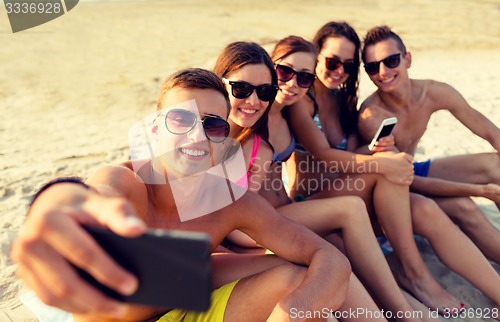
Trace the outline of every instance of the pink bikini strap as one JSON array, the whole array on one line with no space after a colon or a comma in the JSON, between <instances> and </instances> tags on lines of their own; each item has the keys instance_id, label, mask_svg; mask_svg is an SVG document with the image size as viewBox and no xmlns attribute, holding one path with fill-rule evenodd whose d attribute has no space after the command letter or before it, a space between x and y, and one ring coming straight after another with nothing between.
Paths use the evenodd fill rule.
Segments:
<instances>
[{"instance_id":1,"label":"pink bikini strap","mask_svg":"<svg viewBox=\"0 0 500 322\"><path fill-rule=\"evenodd\" d=\"M254 133L254 138L252 150L251 157L248 168L248 172L251 169L255 161L255 159L257 156L260 146L261 142L261 138L259 135L255 134Z\"/></svg>"}]
</instances>

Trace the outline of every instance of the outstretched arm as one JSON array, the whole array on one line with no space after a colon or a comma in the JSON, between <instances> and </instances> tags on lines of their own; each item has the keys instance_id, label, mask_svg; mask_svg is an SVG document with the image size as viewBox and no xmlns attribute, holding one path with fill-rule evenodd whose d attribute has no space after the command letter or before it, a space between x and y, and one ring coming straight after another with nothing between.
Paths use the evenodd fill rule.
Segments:
<instances>
[{"instance_id":1,"label":"outstretched arm","mask_svg":"<svg viewBox=\"0 0 500 322\"><path fill-rule=\"evenodd\" d=\"M497 152L500 153L500 129L481 113L470 106L461 94L455 89L446 83L435 82L431 91L432 98L438 102L438 106L447 109L464 125L475 134L488 141Z\"/></svg>"},{"instance_id":2,"label":"outstretched arm","mask_svg":"<svg viewBox=\"0 0 500 322\"><path fill-rule=\"evenodd\" d=\"M473 184L450 181L436 178L415 176L413 183L410 187L412 191L425 195L440 197L448 197L467 196L482 197L487 198L497 203L500 202L500 186L492 183L488 184Z\"/></svg>"},{"instance_id":3,"label":"outstretched arm","mask_svg":"<svg viewBox=\"0 0 500 322\"><path fill-rule=\"evenodd\" d=\"M126 174L130 171L122 167L109 167L101 170L87 182L94 188L88 189L73 183L57 183L40 194L33 204L20 233L13 246L12 257L18 264L18 274L36 293L46 303L76 314L98 313L103 317L117 317L123 321L123 316L132 317L130 307L107 297L84 281L69 262L85 270L103 284L124 294L132 294L138 286L137 279L118 265L95 241L80 225L84 224L104 226L123 236L137 236L145 232L145 226L136 214L136 208L124 197L128 191L116 189L117 185L123 187L130 186L130 183L122 185L120 180L128 181L133 178ZM114 178L111 182L106 178Z\"/></svg>"}]
</instances>

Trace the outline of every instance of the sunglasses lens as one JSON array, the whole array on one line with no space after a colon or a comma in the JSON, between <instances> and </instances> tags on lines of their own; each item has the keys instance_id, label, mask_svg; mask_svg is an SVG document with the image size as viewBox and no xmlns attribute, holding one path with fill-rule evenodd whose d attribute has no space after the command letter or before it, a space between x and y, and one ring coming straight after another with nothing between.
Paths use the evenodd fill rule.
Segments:
<instances>
[{"instance_id":1,"label":"sunglasses lens","mask_svg":"<svg viewBox=\"0 0 500 322\"><path fill-rule=\"evenodd\" d=\"M356 64L353 62L345 62L343 63L344 71L347 74L351 74L355 73L356 69Z\"/></svg>"},{"instance_id":2,"label":"sunglasses lens","mask_svg":"<svg viewBox=\"0 0 500 322\"><path fill-rule=\"evenodd\" d=\"M400 62L400 54L395 54L397 55L392 55L384 59L383 62L388 68L395 68L399 66Z\"/></svg>"},{"instance_id":3,"label":"sunglasses lens","mask_svg":"<svg viewBox=\"0 0 500 322\"><path fill-rule=\"evenodd\" d=\"M381 61L388 68L395 68L399 66L401 59L401 54L399 53L389 56L382 60L377 62L377 61L365 64L365 71L370 75L374 75L378 73L379 72L379 68Z\"/></svg>"},{"instance_id":4,"label":"sunglasses lens","mask_svg":"<svg viewBox=\"0 0 500 322\"><path fill-rule=\"evenodd\" d=\"M232 94L235 98L242 99L249 97L252 93L254 89L254 87L250 84L242 82L234 82L231 84L232 90Z\"/></svg>"},{"instance_id":5,"label":"sunglasses lens","mask_svg":"<svg viewBox=\"0 0 500 322\"><path fill-rule=\"evenodd\" d=\"M277 75L279 80L285 82L286 82L293 78L293 77L295 73L293 69L287 66L279 65L277 65L276 68Z\"/></svg>"},{"instance_id":6,"label":"sunglasses lens","mask_svg":"<svg viewBox=\"0 0 500 322\"><path fill-rule=\"evenodd\" d=\"M297 83L299 87L306 88L310 87L313 83L315 79L315 75L311 73L305 72L300 72L298 73L297 74Z\"/></svg>"},{"instance_id":7,"label":"sunglasses lens","mask_svg":"<svg viewBox=\"0 0 500 322\"><path fill-rule=\"evenodd\" d=\"M196 121L196 115L190 111L179 109L173 109L167 112L165 123L168 131L174 134L181 134L186 133L190 131L194 125Z\"/></svg>"},{"instance_id":8,"label":"sunglasses lens","mask_svg":"<svg viewBox=\"0 0 500 322\"><path fill-rule=\"evenodd\" d=\"M327 57L326 59L325 57L326 67L327 69L332 71L338 69L342 64L342 62L336 57Z\"/></svg>"},{"instance_id":9,"label":"sunglasses lens","mask_svg":"<svg viewBox=\"0 0 500 322\"><path fill-rule=\"evenodd\" d=\"M229 126L228 122L221 118L217 117L207 117L203 121L203 125L205 133L208 139L214 142L219 143L223 141L228 137L229 133Z\"/></svg>"},{"instance_id":10,"label":"sunglasses lens","mask_svg":"<svg viewBox=\"0 0 500 322\"><path fill-rule=\"evenodd\" d=\"M274 100L275 97L277 93L277 88L275 85L269 84L263 84L265 85L260 85L256 88L257 92L257 95L260 100L268 102Z\"/></svg>"},{"instance_id":11,"label":"sunglasses lens","mask_svg":"<svg viewBox=\"0 0 500 322\"><path fill-rule=\"evenodd\" d=\"M277 86L270 84L266 84L255 86L246 82L241 81L241 82L230 82L232 89L232 94L235 98L242 99L248 98L253 92L255 88L258 98L263 101L269 101L273 100L277 92Z\"/></svg>"},{"instance_id":12,"label":"sunglasses lens","mask_svg":"<svg viewBox=\"0 0 500 322\"><path fill-rule=\"evenodd\" d=\"M379 71L379 62L372 62L365 64L365 70L368 75L374 75L378 73Z\"/></svg>"}]
</instances>

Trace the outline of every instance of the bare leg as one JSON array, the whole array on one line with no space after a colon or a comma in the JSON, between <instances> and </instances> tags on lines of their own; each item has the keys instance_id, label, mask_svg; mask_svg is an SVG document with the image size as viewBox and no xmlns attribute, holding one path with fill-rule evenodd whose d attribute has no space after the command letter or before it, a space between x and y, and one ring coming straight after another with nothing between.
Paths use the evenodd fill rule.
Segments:
<instances>
[{"instance_id":1,"label":"bare leg","mask_svg":"<svg viewBox=\"0 0 500 322\"><path fill-rule=\"evenodd\" d=\"M420 317L422 321L427 322L434 322L443 321L436 312L431 312L428 307L424 305L414 297L408 293L404 291L403 292L403 293L405 297L412 307L415 313L416 311L419 317Z\"/></svg>"},{"instance_id":2,"label":"bare leg","mask_svg":"<svg viewBox=\"0 0 500 322\"><path fill-rule=\"evenodd\" d=\"M482 184L493 183L500 184L500 157L498 153L479 153L481 154L476 154L453 156L437 159L432 161L429 170L429 177L434 177L458 182ZM496 206L500 211L500 203L496 202Z\"/></svg>"},{"instance_id":3,"label":"bare leg","mask_svg":"<svg viewBox=\"0 0 500 322\"><path fill-rule=\"evenodd\" d=\"M229 300L225 315L225 320L232 321L263 321L267 318L277 302L297 288L305 275L305 269L297 266L287 265L279 265L264 272L241 280L236 286ZM339 320L344 321L387 321L373 300L356 277L351 273L348 291L345 300L338 310L340 314L344 313L345 318ZM312 312L300 312L302 314L309 314L315 319L308 319L308 320L320 321L328 318L329 321L336 321L333 314L334 308L325 308ZM364 309L361 314L352 319L348 317L350 311L356 311L360 308ZM293 311L289 316L296 315L300 313Z\"/></svg>"},{"instance_id":4,"label":"bare leg","mask_svg":"<svg viewBox=\"0 0 500 322\"><path fill-rule=\"evenodd\" d=\"M300 285L305 275L306 269L301 267L289 264L284 264L275 267L263 272L243 279L237 283L229 299L224 317L224 321L266 321L269 316L278 302L289 294Z\"/></svg>"},{"instance_id":5,"label":"bare leg","mask_svg":"<svg viewBox=\"0 0 500 322\"><path fill-rule=\"evenodd\" d=\"M353 321L359 322L368 321L388 321L383 317L382 313L361 283L354 274L351 274L349 285L349 289L345 301L338 310L337 316L340 321L346 321L344 322ZM349 317L349 312L353 312L352 311L361 313Z\"/></svg>"},{"instance_id":6,"label":"bare leg","mask_svg":"<svg viewBox=\"0 0 500 322\"><path fill-rule=\"evenodd\" d=\"M396 185L379 175L368 175L356 176L350 175L350 180L364 180L365 189L360 190L356 189L342 191L336 190L322 191L312 197L324 197L334 195L356 194L362 198L367 205L373 205L377 220L394 249L400 264L400 268L395 276L402 286L409 290L421 301L429 307L438 307L444 309L459 309L462 305L460 301L444 290L431 274L420 254L413 238L412 215L410 211L409 187L400 185Z\"/></svg>"},{"instance_id":7,"label":"bare leg","mask_svg":"<svg viewBox=\"0 0 500 322\"><path fill-rule=\"evenodd\" d=\"M399 283L405 288L410 291L423 303L429 307L436 307L443 310L447 309L454 310L461 308L463 304L453 296L444 290L432 275L423 260L413 238L412 215L410 211L410 199L408 193L408 187L404 186L395 185L384 179L380 179L377 183L374 193L375 207L378 219L398 258L400 264L399 268L396 272L396 277Z\"/></svg>"},{"instance_id":8,"label":"bare leg","mask_svg":"<svg viewBox=\"0 0 500 322\"><path fill-rule=\"evenodd\" d=\"M463 277L480 290L489 298L493 301L496 306L500 308L500 277L477 247L450 219L433 200L420 195L412 194L412 205L413 223L415 232L427 238L437 255L446 266Z\"/></svg>"},{"instance_id":9,"label":"bare leg","mask_svg":"<svg viewBox=\"0 0 500 322\"><path fill-rule=\"evenodd\" d=\"M306 268L291 264L274 255L253 255L220 253L213 256L214 278L214 286L217 287L237 279L241 279L235 287L229 300L225 315L225 321L265 321L279 301L295 290L302 282L305 276ZM330 305L326 308L336 310L345 299L347 289L340 287L332 291L331 298L327 301ZM295 312L284 312L289 315ZM326 320L323 317L320 321Z\"/></svg>"},{"instance_id":10,"label":"bare leg","mask_svg":"<svg viewBox=\"0 0 500 322\"><path fill-rule=\"evenodd\" d=\"M355 271L385 309L393 312L402 311L412 311L411 307L405 299L392 275L389 267L380 248L373 232L365 204L361 198L353 196L342 196L332 198L322 199L290 204L277 209L281 214L307 227L322 236L328 235L340 228L340 232L344 243L345 251ZM410 321L410 319L402 321Z\"/></svg>"},{"instance_id":11,"label":"bare leg","mask_svg":"<svg viewBox=\"0 0 500 322\"><path fill-rule=\"evenodd\" d=\"M453 156L440 158L432 161L429 170L429 177L434 177L458 182L484 184L489 183L500 184L500 158L498 153L482 153L478 154L474 154Z\"/></svg>"},{"instance_id":12,"label":"bare leg","mask_svg":"<svg viewBox=\"0 0 500 322\"><path fill-rule=\"evenodd\" d=\"M214 273L213 276L213 288L215 289L233 281L260 273L272 268L288 263L277 256L271 255L236 254L234 253L217 253L211 255L212 261L212 265Z\"/></svg>"},{"instance_id":13,"label":"bare leg","mask_svg":"<svg viewBox=\"0 0 500 322\"><path fill-rule=\"evenodd\" d=\"M459 197L455 198L438 198L434 199L443 211L451 218L478 247L486 257L500 264L500 240L500 232L493 226L474 202L474 201L467 197Z\"/></svg>"},{"instance_id":14,"label":"bare leg","mask_svg":"<svg viewBox=\"0 0 500 322\"><path fill-rule=\"evenodd\" d=\"M232 321L264 321L269 315L276 303L295 289L300 283L305 274L305 269L301 268L297 266L293 267L289 265L280 265L260 274L241 280L236 286L229 300L225 315L225 320ZM345 300L338 310L337 315L344 316L344 318L339 318L340 321L355 321L359 322L368 321L387 321L367 291L355 276L351 274L348 291ZM312 316L317 318L311 319L307 321L321 321L328 318L328 321L336 321L333 311L336 309L325 308L314 312L307 312ZM352 317L351 319L349 315L352 311L360 313ZM297 312L291 312L293 315Z\"/></svg>"}]
</instances>

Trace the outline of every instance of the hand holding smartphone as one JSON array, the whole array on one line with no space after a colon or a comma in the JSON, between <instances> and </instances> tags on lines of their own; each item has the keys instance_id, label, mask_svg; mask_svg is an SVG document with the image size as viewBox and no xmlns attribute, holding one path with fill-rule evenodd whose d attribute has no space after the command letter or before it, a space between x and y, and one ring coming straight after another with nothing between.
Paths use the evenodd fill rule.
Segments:
<instances>
[{"instance_id":1,"label":"hand holding smartphone","mask_svg":"<svg viewBox=\"0 0 500 322\"><path fill-rule=\"evenodd\" d=\"M393 129L397 122L397 118L395 117L391 117L389 118L385 118L381 123L377 131L368 147L371 152L374 148L377 141L384 137L390 135Z\"/></svg>"},{"instance_id":2,"label":"hand holding smartphone","mask_svg":"<svg viewBox=\"0 0 500 322\"><path fill-rule=\"evenodd\" d=\"M101 284L86 272L78 268L77 269L83 278L110 297L129 303L141 304L161 308L178 308L197 311L203 311L209 308L212 283L211 259L210 261L211 248L209 236L203 233L180 231L150 230L140 237L128 238L120 236L107 229L85 226L85 230L93 236L96 240L115 260L119 264L137 276L139 280L139 287L136 293L129 296L122 295Z\"/></svg>"}]
</instances>

